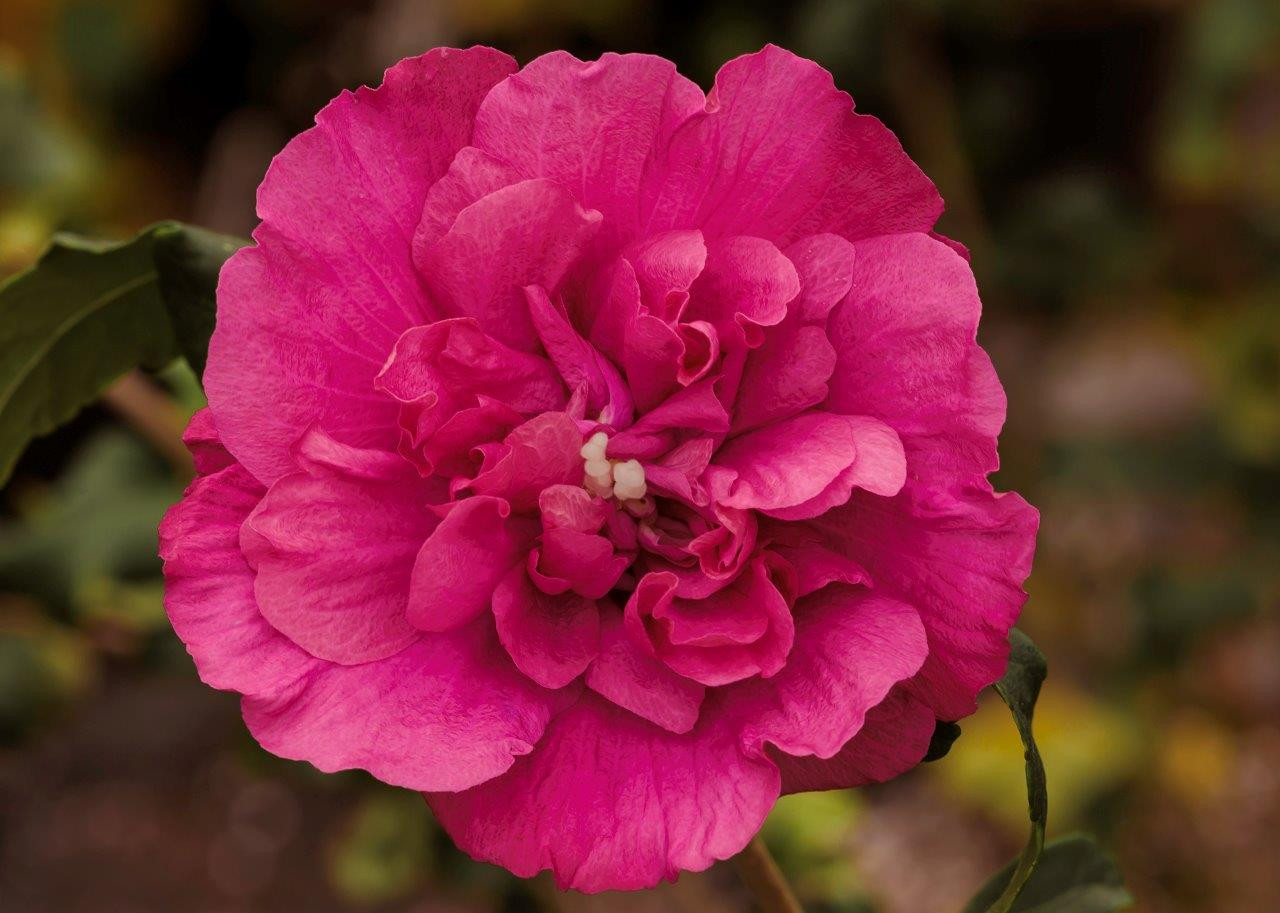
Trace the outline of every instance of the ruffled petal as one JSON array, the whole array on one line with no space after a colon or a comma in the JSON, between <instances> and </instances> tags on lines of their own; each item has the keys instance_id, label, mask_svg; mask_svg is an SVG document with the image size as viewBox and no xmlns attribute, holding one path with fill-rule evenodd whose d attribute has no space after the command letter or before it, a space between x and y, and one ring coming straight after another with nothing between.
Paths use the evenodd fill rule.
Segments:
<instances>
[{"instance_id":1,"label":"ruffled petal","mask_svg":"<svg viewBox=\"0 0 1280 913\"><path fill-rule=\"evenodd\" d=\"M553 291L593 238L602 220L599 212L584 209L565 189L547 180L528 180L496 190L462 210L448 231L420 254L422 275L434 301L447 315L474 317L489 334L515 348L532 352L539 342L528 312L523 288L534 284Z\"/></svg>"},{"instance_id":2,"label":"ruffled petal","mask_svg":"<svg viewBox=\"0 0 1280 913\"><path fill-rule=\"evenodd\" d=\"M385 658L402 650L420 635L404 618L414 557L436 523L426 508L425 484L411 475L389 480L368 477L388 455L345 448L313 433L318 442L307 449L329 459L356 457L349 471L339 471L332 461L308 472L295 473L278 479L248 517L241 532L241 548L256 573L254 592L259 609L271 625L316 657L348 665Z\"/></svg>"},{"instance_id":3,"label":"ruffled petal","mask_svg":"<svg viewBox=\"0 0 1280 913\"><path fill-rule=\"evenodd\" d=\"M665 731L587 691L579 701L552 721L537 749L504 776L462 793L432 793L426 798L459 847L477 859L500 864L523 878L551 868L559 887L589 892L648 888L685 870L699 871L740 851L758 830L779 793L779 775L768 759L746 756L740 751L736 732L713 714L706 714L694 730L682 735Z\"/></svg>"},{"instance_id":4,"label":"ruffled petal","mask_svg":"<svg viewBox=\"0 0 1280 913\"><path fill-rule=\"evenodd\" d=\"M917 697L929 705L938 719L957 720L975 711L977 694L1003 675L1008 655L1007 633L1016 621L1026 597L1021 585L1030 571L1039 514L1018 496L974 488L960 495L927 489L911 481L900 495L890 500L855 492L848 504L810 522L840 551L856 556L874 578L877 592L906 601L919 612L929 641L929 655L911 686Z\"/></svg>"},{"instance_id":5,"label":"ruffled petal","mask_svg":"<svg viewBox=\"0 0 1280 913\"><path fill-rule=\"evenodd\" d=\"M1005 396L989 359L975 341L981 305L971 271L965 261L941 242L916 233L857 242L854 289L831 314L827 332L839 356L825 409L876 416L891 425L902 437L913 474L937 484L965 484L997 469L996 437L1005 419Z\"/></svg>"},{"instance_id":6,"label":"ruffled petal","mask_svg":"<svg viewBox=\"0 0 1280 913\"><path fill-rule=\"evenodd\" d=\"M673 733L685 733L692 729L697 721L701 704L706 690L704 686L676 673L636 643L626 632L621 614L614 610L602 616L600 654L587 671L585 679L586 685L615 704Z\"/></svg>"},{"instance_id":7,"label":"ruffled petal","mask_svg":"<svg viewBox=\"0 0 1280 913\"><path fill-rule=\"evenodd\" d=\"M529 509L536 506L541 492L548 487L559 484L582 483L583 463L579 452L582 445L582 436L575 421L564 413L550 412L541 414L514 429L503 441L504 453L471 481L470 488L478 494L488 494L505 499L516 509Z\"/></svg>"},{"instance_id":8,"label":"ruffled petal","mask_svg":"<svg viewBox=\"0 0 1280 913\"><path fill-rule=\"evenodd\" d=\"M544 593L532 584L522 565L513 569L499 584L493 595L493 610L499 638L517 667L531 679L546 688L556 689L566 686L580 675L598 654L600 642L599 612L594 600L569 592L557 595Z\"/></svg>"},{"instance_id":9,"label":"ruffled petal","mask_svg":"<svg viewBox=\"0 0 1280 913\"><path fill-rule=\"evenodd\" d=\"M639 203L643 185L654 180L653 167L676 127L691 115L702 110L705 98L700 88L677 73L673 64L663 58L638 54L605 54L598 61L583 62L560 50L535 59L488 94L477 115L472 144L530 177L548 178L572 190L584 205L605 213L604 240L614 247L635 235L641 215Z\"/></svg>"},{"instance_id":10,"label":"ruffled petal","mask_svg":"<svg viewBox=\"0 0 1280 913\"><path fill-rule=\"evenodd\" d=\"M904 482L906 467L900 443L892 429L875 419L818 412L809 412L730 439L716 455L710 486L720 503L740 509L754 508L782 516L785 509L799 509L800 516L783 516L787 519L814 516L846 500L855 486L882 495L896 494Z\"/></svg>"},{"instance_id":11,"label":"ruffled petal","mask_svg":"<svg viewBox=\"0 0 1280 913\"><path fill-rule=\"evenodd\" d=\"M160 555L164 562L166 610L173 626L192 656L202 680L213 687L248 694L273 695L289 687L319 662L270 625L258 610L253 591L254 576L239 547L240 527L266 491L242 465L234 464L196 480L187 490L182 500L167 512L159 530Z\"/></svg>"},{"instance_id":12,"label":"ruffled petal","mask_svg":"<svg viewBox=\"0 0 1280 913\"><path fill-rule=\"evenodd\" d=\"M868 711L862 726L854 737L831 758L812 756L792 756L772 749L769 754L781 770L783 794L817 790L844 789L886 781L903 773L920 763L927 752L937 723L929 706L912 696L909 688L899 685L879 704Z\"/></svg>"},{"instance_id":13,"label":"ruffled petal","mask_svg":"<svg viewBox=\"0 0 1280 913\"><path fill-rule=\"evenodd\" d=\"M489 608L495 588L511 569L522 562L538 532L536 522L528 518L512 517L509 504L500 498L477 496L455 503L418 551L413 566L406 613L407 622L422 631L446 631L467 623Z\"/></svg>"},{"instance_id":14,"label":"ruffled petal","mask_svg":"<svg viewBox=\"0 0 1280 913\"><path fill-rule=\"evenodd\" d=\"M647 199L650 232L674 228L701 228L708 236L753 235L784 245L806 235L829 231L851 240L902 231L928 231L942 211L942 201L933 185L903 151L896 138L875 118L854 114L850 96L835 89L831 75L818 65L772 45L724 64L717 75L704 112L688 119L674 135L664 162L665 174Z\"/></svg>"},{"instance_id":15,"label":"ruffled petal","mask_svg":"<svg viewBox=\"0 0 1280 913\"><path fill-rule=\"evenodd\" d=\"M317 126L295 137L275 159L258 193L258 213L264 222L253 235L258 244L236 252L219 274L217 325L211 341L204 384L221 436L230 451L265 484L294 469L288 448L315 421L351 444L395 447L394 403L379 403L370 385L401 331L432 316L412 264L409 245L428 189L470 137L474 113L484 95L516 66L508 56L486 48L463 51L439 49L389 68L381 88L342 94L316 116Z\"/></svg>"},{"instance_id":16,"label":"ruffled petal","mask_svg":"<svg viewBox=\"0 0 1280 913\"><path fill-rule=\"evenodd\" d=\"M927 652L925 632L917 612L906 604L857 588L839 586L826 588L797 605L795 642L784 669L771 679L746 682L732 688L725 698L747 721L743 731L744 744L755 749L767 741L789 754L831 757L858 732L868 711L883 701L893 686L914 674L921 667Z\"/></svg>"},{"instance_id":17,"label":"ruffled petal","mask_svg":"<svg viewBox=\"0 0 1280 913\"><path fill-rule=\"evenodd\" d=\"M516 757L530 753L562 698L533 684L512 665L493 632L492 619L481 618L469 625L446 633L428 634L392 657L358 666L320 665L286 693L274 699L246 697L242 708L248 728L265 749L281 757L307 761L326 772L362 768L386 783L418 790L462 790L500 775L511 766Z\"/></svg>"}]
</instances>

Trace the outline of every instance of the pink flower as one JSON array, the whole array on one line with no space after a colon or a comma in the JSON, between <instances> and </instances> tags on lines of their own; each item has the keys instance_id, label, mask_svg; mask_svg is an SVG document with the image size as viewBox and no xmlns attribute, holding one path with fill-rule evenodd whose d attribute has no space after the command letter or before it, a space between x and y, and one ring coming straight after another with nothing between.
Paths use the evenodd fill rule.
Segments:
<instances>
[{"instance_id":1,"label":"pink flower","mask_svg":"<svg viewBox=\"0 0 1280 913\"><path fill-rule=\"evenodd\" d=\"M340 95L275 159L259 191L257 241L226 264L205 380L210 403L187 432L201 474L161 527L169 615L208 684L242 693L245 722L266 750L329 770L363 768L384 781L421 791L462 849L525 876L551 867L560 884L590 891L644 887L736 853L751 839L780 793L856 785L892 777L921 761L936 723L972 713L977 692L1001 675L1033 550L1037 514L1015 495L995 495L987 481L1006 407L1002 389L975 335L981 305L964 255L930 232L943 202L879 120L858 114L819 66L773 47L727 63L707 96L659 57L607 55L595 63L551 53L522 68L492 49L437 50L391 68L381 88Z\"/></svg>"}]
</instances>

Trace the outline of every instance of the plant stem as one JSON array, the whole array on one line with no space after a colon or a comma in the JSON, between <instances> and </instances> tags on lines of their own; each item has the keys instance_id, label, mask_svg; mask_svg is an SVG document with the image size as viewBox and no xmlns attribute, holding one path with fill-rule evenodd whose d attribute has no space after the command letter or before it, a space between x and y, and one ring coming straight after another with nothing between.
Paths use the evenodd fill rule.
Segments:
<instances>
[{"instance_id":1,"label":"plant stem","mask_svg":"<svg viewBox=\"0 0 1280 913\"><path fill-rule=\"evenodd\" d=\"M762 913L804 913L786 879L762 839L757 835L743 851L733 858L740 876L754 895Z\"/></svg>"}]
</instances>

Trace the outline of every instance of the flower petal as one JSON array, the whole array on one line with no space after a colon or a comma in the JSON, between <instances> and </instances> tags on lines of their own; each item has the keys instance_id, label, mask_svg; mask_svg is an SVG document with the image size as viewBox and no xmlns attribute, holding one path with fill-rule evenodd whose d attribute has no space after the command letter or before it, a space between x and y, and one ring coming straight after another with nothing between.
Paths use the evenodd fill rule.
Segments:
<instances>
[{"instance_id":1,"label":"flower petal","mask_svg":"<svg viewBox=\"0 0 1280 913\"><path fill-rule=\"evenodd\" d=\"M418 790L462 790L500 775L512 765L514 758L532 751L561 698L529 681L510 662L494 634L491 619L483 618L447 633L428 634L392 657L358 666L322 665L277 699L246 698L242 706L247 726L265 749L281 757L308 761L325 772L362 768L386 783Z\"/></svg>"},{"instance_id":2,"label":"flower petal","mask_svg":"<svg viewBox=\"0 0 1280 913\"><path fill-rule=\"evenodd\" d=\"M673 733L685 733L692 729L698 719L699 711L705 692L704 686L676 673L634 642L625 629L621 614L614 610L602 615L600 654L588 669L585 678L586 685L615 704Z\"/></svg>"},{"instance_id":3,"label":"flower petal","mask_svg":"<svg viewBox=\"0 0 1280 913\"><path fill-rule=\"evenodd\" d=\"M703 109L703 91L677 73L673 64L663 58L638 54L605 54L598 61L584 62L560 51L536 58L490 93L478 111L472 144L516 168L527 177L545 177L571 189L584 204L606 214L605 239L613 246L637 233L641 186L652 178L651 171L673 130L689 116Z\"/></svg>"},{"instance_id":4,"label":"flower petal","mask_svg":"<svg viewBox=\"0 0 1280 913\"><path fill-rule=\"evenodd\" d=\"M648 198L651 232L672 228L701 228L710 238L736 234L767 238L781 245L817 232L830 232L852 239L905 231L928 231L943 209L937 190L903 151L895 137L875 118L854 114L850 96L835 89L831 75L818 65L771 45L756 53L736 58L721 67L704 111L685 122L672 138L664 164L664 179Z\"/></svg>"},{"instance_id":5,"label":"flower petal","mask_svg":"<svg viewBox=\"0 0 1280 913\"><path fill-rule=\"evenodd\" d=\"M841 552L856 555L876 581L876 591L911 604L919 613L929 640L929 655L912 685L913 693L931 707L937 719L957 720L975 711L977 694L1003 674L1008 654L1007 636L1027 596L1021 586L1030 570L1038 518L1036 511L1015 494L997 494L974 487L960 495L928 489L912 480L898 497L887 499L855 492L849 503L810 522Z\"/></svg>"},{"instance_id":6,"label":"flower petal","mask_svg":"<svg viewBox=\"0 0 1280 913\"><path fill-rule=\"evenodd\" d=\"M981 305L971 271L965 261L945 245L922 235L900 235L857 242L854 289L831 314L827 332L839 356L825 409L874 416L888 422L902 437L914 475L962 484L981 478L998 467L995 439L1005 419L1005 396L988 357L975 340Z\"/></svg>"},{"instance_id":7,"label":"flower petal","mask_svg":"<svg viewBox=\"0 0 1280 913\"><path fill-rule=\"evenodd\" d=\"M830 758L788 755L780 751L770 751L769 755L779 767L782 777L784 794L816 790L845 789L889 780L918 765L927 753L937 722L928 706L913 696L905 686L899 685L879 704L867 711L863 724L855 736Z\"/></svg>"},{"instance_id":8,"label":"flower petal","mask_svg":"<svg viewBox=\"0 0 1280 913\"><path fill-rule=\"evenodd\" d=\"M519 565L532 545L537 532L536 523L528 518L512 518L506 501L496 497L476 496L455 503L418 551L413 565L406 615L407 622L422 631L445 631L464 625L489 608L495 588L512 568Z\"/></svg>"},{"instance_id":9,"label":"flower petal","mask_svg":"<svg viewBox=\"0 0 1280 913\"><path fill-rule=\"evenodd\" d=\"M420 269L434 302L448 315L474 317L486 331L509 346L529 352L535 349L538 342L526 304L523 288L534 284L553 291L600 227L601 213L584 209L564 188L545 180L528 180L496 190L462 210L448 231L422 251Z\"/></svg>"},{"instance_id":10,"label":"flower petal","mask_svg":"<svg viewBox=\"0 0 1280 913\"><path fill-rule=\"evenodd\" d=\"M256 573L254 592L259 609L271 625L316 657L344 664L358 664L391 656L415 641L420 634L404 619L414 557L436 522L426 510L423 482L413 479L386 481L364 478L357 472L298 472L278 479L246 520L241 535L241 548Z\"/></svg>"},{"instance_id":11,"label":"flower petal","mask_svg":"<svg viewBox=\"0 0 1280 913\"><path fill-rule=\"evenodd\" d=\"M679 736L653 725L587 691L578 702L555 718L533 755L518 762L506 775L461 793L432 793L426 798L459 847L477 859L497 863L524 878L550 867L560 887L589 892L648 888L685 870L699 871L740 851L758 830L779 792L779 775L769 760L742 755L733 728L706 714L693 731Z\"/></svg>"},{"instance_id":12,"label":"flower petal","mask_svg":"<svg viewBox=\"0 0 1280 913\"><path fill-rule=\"evenodd\" d=\"M213 687L250 694L272 695L283 691L319 662L269 624L258 609L253 592L254 575L239 547L240 527L266 491L244 467L235 463L197 480L187 489L182 500L167 512L159 530L160 555L164 562L166 610L173 626L193 658L202 680Z\"/></svg>"},{"instance_id":13,"label":"flower petal","mask_svg":"<svg viewBox=\"0 0 1280 913\"><path fill-rule=\"evenodd\" d=\"M891 428L873 419L820 412L809 412L730 439L717 453L710 488L721 504L738 508L751 508L773 512L802 506L818 508L805 515L812 516L847 499L855 485L878 494L893 495L901 488L906 471L901 446Z\"/></svg>"},{"instance_id":14,"label":"flower petal","mask_svg":"<svg viewBox=\"0 0 1280 913\"><path fill-rule=\"evenodd\" d=\"M795 641L785 667L773 678L746 682L734 687L725 698L749 717L743 730L744 744L757 749L767 740L788 754L832 757L859 730L868 711L883 701L893 686L918 671L927 653L925 632L917 612L907 604L848 586L828 587L797 605Z\"/></svg>"},{"instance_id":15,"label":"flower petal","mask_svg":"<svg viewBox=\"0 0 1280 913\"><path fill-rule=\"evenodd\" d=\"M221 270L218 292L218 316L203 382L221 435L229 450L266 485L294 468L288 449L305 428L318 421L349 443L392 449L396 440L394 403L379 404L370 386L397 336L411 325L433 317L409 258L410 241L428 189L470 137L474 112L490 88L514 69L514 61L497 51L479 48L464 51L438 50L401 62L387 71L381 88L342 94L316 116L317 126L295 137L275 159L258 193L258 213L264 222L253 235L258 244L238 251Z\"/></svg>"},{"instance_id":16,"label":"flower petal","mask_svg":"<svg viewBox=\"0 0 1280 913\"><path fill-rule=\"evenodd\" d=\"M566 686L580 675L598 654L600 641L599 611L594 600L570 592L554 595L544 593L532 584L524 566L511 569L493 593L493 610L499 638L517 667L531 679L546 688L557 689Z\"/></svg>"}]
</instances>

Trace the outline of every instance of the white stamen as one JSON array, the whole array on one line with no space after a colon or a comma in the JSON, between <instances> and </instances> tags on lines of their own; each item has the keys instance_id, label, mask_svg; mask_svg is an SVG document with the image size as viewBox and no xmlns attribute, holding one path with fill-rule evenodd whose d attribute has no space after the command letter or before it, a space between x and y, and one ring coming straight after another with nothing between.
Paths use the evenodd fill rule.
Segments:
<instances>
[{"instance_id":1,"label":"white stamen","mask_svg":"<svg viewBox=\"0 0 1280 913\"><path fill-rule=\"evenodd\" d=\"M647 487L643 465L637 459L612 460L605 456L609 439L607 433L598 430L585 441L579 451L584 460L584 487L593 494L603 498L615 497L629 509L644 511Z\"/></svg>"},{"instance_id":2,"label":"white stamen","mask_svg":"<svg viewBox=\"0 0 1280 913\"><path fill-rule=\"evenodd\" d=\"M613 493L615 497L622 501L643 499L647 491L644 469L637 459L631 459L624 462L616 463L613 468L613 476L614 480Z\"/></svg>"}]
</instances>

